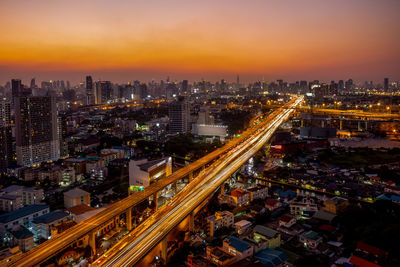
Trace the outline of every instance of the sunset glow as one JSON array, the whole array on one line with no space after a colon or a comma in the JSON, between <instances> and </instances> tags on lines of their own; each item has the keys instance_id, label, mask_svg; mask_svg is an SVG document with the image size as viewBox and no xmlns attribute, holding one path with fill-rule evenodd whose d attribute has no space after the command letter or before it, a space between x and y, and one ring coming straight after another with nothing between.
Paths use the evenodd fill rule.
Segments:
<instances>
[{"instance_id":1,"label":"sunset glow","mask_svg":"<svg viewBox=\"0 0 400 267\"><path fill-rule=\"evenodd\" d=\"M121 80L164 78L169 75L174 78L187 77L193 79L208 78L213 79L232 78L238 73L245 78L272 79L276 78L299 79L315 78L326 79L330 78L379 79L384 76L400 79L400 34L399 1L346 0L332 1L310 0L301 1L297 0L278 1L270 0L234 1L122 1L91 0L85 1L52 1L48 0L28 1L2 0L0 4L1 15L0 20L0 81L5 82L11 76L17 75L27 79L33 76L45 79L66 77L75 82L80 81L82 72L93 73L106 78L115 78Z\"/></svg>"}]
</instances>

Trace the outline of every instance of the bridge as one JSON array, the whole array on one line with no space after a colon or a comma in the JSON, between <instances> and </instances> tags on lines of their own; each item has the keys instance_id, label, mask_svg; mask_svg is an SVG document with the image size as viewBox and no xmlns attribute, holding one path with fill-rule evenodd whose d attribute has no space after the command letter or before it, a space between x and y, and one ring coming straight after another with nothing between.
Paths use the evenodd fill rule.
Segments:
<instances>
[{"instance_id":1,"label":"bridge","mask_svg":"<svg viewBox=\"0 0 400 267\"><path fill-rule=\"evenodd\" d=\"M110 206L106 209L76 225L58 236L45 242L26 253L14 257L6 265L11 266L33 266L42 264L60 252L73 245L83 238L87 239L88 244L92 251L92 255L96 255L96 237L104 227L114 227L119 222L121 215L126 218L127 231L132 231L132 208L152 196L158 209L157 201L159 192L172 184L175 189L175 197L166 205L157 211L143 223L125 237L128 241L120 242L104 255L107 261L103 261L106 266L117 265L133 265L147 254L155 246L162 241L171 230L186 217L191 218L193 210L203 202L205 198L211 194L235 171L253 155L271 136L281 123L287 120L296 106L302 102L303 97L294 97L291 101L283 107L274 111L266 118L261 117L254 121L254 126L243 132L240 138L235 138L222 148L218 149L204 157L166 177L152 184L143 191L138 192ZM178 181L188 177L189 183L179 193L176 185ZM116 248L120 248L115 256L107 257L111 253L116 253ZM195 173L200 173L194 179ZM125 248L121 247L125 244Z\"/></svg>"}]
</instances>

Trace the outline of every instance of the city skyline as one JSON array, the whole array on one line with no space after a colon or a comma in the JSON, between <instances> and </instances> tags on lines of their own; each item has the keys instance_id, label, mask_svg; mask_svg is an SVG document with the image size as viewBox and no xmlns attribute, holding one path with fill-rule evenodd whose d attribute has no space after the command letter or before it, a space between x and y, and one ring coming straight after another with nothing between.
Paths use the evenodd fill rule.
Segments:
<instances>
[{"instance_id":1,"label":"city skyline","mask_svg":"<svg viewBox=\"0 0 400 267\"><path fill-rule=\"evenodd\" d=\"M185 1L147 1L143 3L136 1L121 1L115 2L95 1L59 3L43 0L32 3L28 1L1 1L0 8L5 11L0 24L0 32L3 41L0 47L0 83L4 84L12 78L47 80L70 80L73 85L84 80L85 74L90 74L96 79L124 82L138 79L144 81L165 79L168 75L174 80L188 79L192 80L233 80L239 74L242 81L283 79L292 81L317 79L326 81L352 78L360 82L374 80L380 83L385 76L392 80L400 80L400 54L397 48L400 44L400 19L397 14L400 3L392 0L378 1L346 1L324 2L312 0L304 1L253 1L249 2L227 1L193 3Z\"/></svg>"}]
</instances>

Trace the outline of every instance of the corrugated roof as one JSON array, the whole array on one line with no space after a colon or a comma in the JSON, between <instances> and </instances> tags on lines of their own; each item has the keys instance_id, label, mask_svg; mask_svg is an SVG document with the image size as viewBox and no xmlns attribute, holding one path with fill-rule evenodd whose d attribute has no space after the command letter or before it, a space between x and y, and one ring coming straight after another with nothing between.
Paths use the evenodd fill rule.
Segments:
<instances>
[{"instance_id":1,"label":"corrugated roof","mask_svg":"<svg viewBox=\"0 0 400 267\"><path fill-rule=\"evenodd\" d=\"M254 232L258 233L262 235L270 238L274 238L278 233L278 232L270 228L268 228L264 226L260 225L256 225L254 228Z\"/></svg>"},{"instance_id":2,"label":"corrugated roof","mask_svg":"<svg viewBox=\"0 0 400 267\"><path fill-rule=\"evenodd\" d=\"M15 230L10 230L9 232L17 239L25 239L31 237L33 237L33 235L28 229L23 226L19 226L19 228Z\"/></svg>"},{"instance_id":3,"label":"corrugated roof","mask_svg":"<svg viewBox=\"0 0 400 267\"><path fill-rule=\"evenodd\" d=\"M250 244L238 238L231 236L225 237L224 242L230 243L228 244L233 247L238 251L241 252L243 252L250 248L251 246Z\"/></svg>"},{"instance_id":4,"label":"corrugated roof","mask_svg":"<svg viewBox=\"0 0 400 267\"><path fill-rule=\"evenodd\" d=\"M55 212L51 212L44 215L42 215L33 219L32 222L36 224L43 223L47 224L60 219L68 216L69 215L67 212L57 211L53 211Z\"/></svg>"},{"instance_id":5,"label":"corrugated roof","mask_svg":"<svg viewBox=\"0 0 400 267\"><path fill-rule=\"evenodd\" d=\"M29 205L17 210L1 215L0 216L0 223L7 223L29 215L35 213L49 208L49 206L47 205Z\"/></svg>"}]
</instances>

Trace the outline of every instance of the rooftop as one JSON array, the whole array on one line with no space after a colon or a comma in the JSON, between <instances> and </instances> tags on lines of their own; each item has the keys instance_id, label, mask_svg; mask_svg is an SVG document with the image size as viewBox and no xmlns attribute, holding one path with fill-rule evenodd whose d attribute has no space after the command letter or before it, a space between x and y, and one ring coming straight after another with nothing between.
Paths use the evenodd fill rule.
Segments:
<instances>
[{"instance_id":1,"label":"rooftop","mask_svg":"<svg viewBox=\"0 0 400 267\"><path fill-rule=\"evenodd\" d=\"M266 266L271 267L279 266L285 262L288 258L288 257L284 252L276 250L271 249L267 248L269 249L262 250L258 252L254 257Z\"/></svg>"},{"instance_id":2,"label":"rooftop","mask_svg":"<svg viewBox=\"0 0 400 267\"><path fill-rule=\"evenodd\" d=\"M256 225L254 228L254 232L260 234L269 238L274 238L278 233L278 232L270 228L260 225Z\"/></svg>"},{"instance_id":3,"label":"rooftop","mask_svg":"<svg viewBox=\"0 0 400 267\"><path fill-rule=\"evenodd\" d=\"M138 165L143 171L148 171L148 169L149 169L155 165L162 163L164 163L162 162L166 160L164 159L157 159L159 160L155 160L151 161Z\"/></svg>"},{"instance_id":4,"label":"rooftop","mask_svg":"<svg viewBox=\"0 0 400 267\"><path fill-rule=\"evenodd\" d=\"M23 226L19 226L18 229L13 230L15 229L8 231L17 239L26 239L32 237L33 237L33 233L31 233L28 229Z\"/></svg>"},{"instance_id":5,"label":"rooftop","mask_svg":"<svg viewBox=\"0 0 400 267\"><path fill-rule=\"evenodd\" d=\"M46 209L50 209L48 205L29 205L17 210L1 215L0 216L0 223L7 223L18 219L32 214Z\"/></svg>"},{"instance_id":6,"label":"rooftop","mask_svg":"<svg viewBox=\"0 0 400 267\"><path fill-rule=\"evenodd\" d=\"M34 218L32 222L36 224L42 223L47 224L55 221L68 216L69 214L66 212L58 211L54 211L40 216L35 218Z\"/></svg>"},{"instance_id":7,"label":"rooftop","mask_svg":"<svg viewBox=\"0 0 400 267\"><path fill-rule=\"evenodd\" d=\"M75 188L66 192L64 192L64 196L66 196L72 198L77 198L85 196L89 194L89 193L77 187L78 188Z\"/></svg>"},{"instance_id":8,"label":"rooftop","mask_svg":"<svg viewBox=\"0 0 400 267\"><path fill-rule=\"evenodd\" d=\"M82 204L74 206L66 209L66 210L75 215L80 215L89 211L95 210L96 209L85 204Z\"/></svg>"},{"instance_id":9,"label":"rooftop","mask_svg":"<svg viewBox=\"0 0 400 267\"><path fill-rule=\"evenodd\" d=\"M237 251L242 252L246 251L247 249L251 248L251 245L248 243L238 238L231 236L227 236L224 240L224 244L225 242L229 244L229 246L234 247Z\"/></svg>"}]
</instances>

